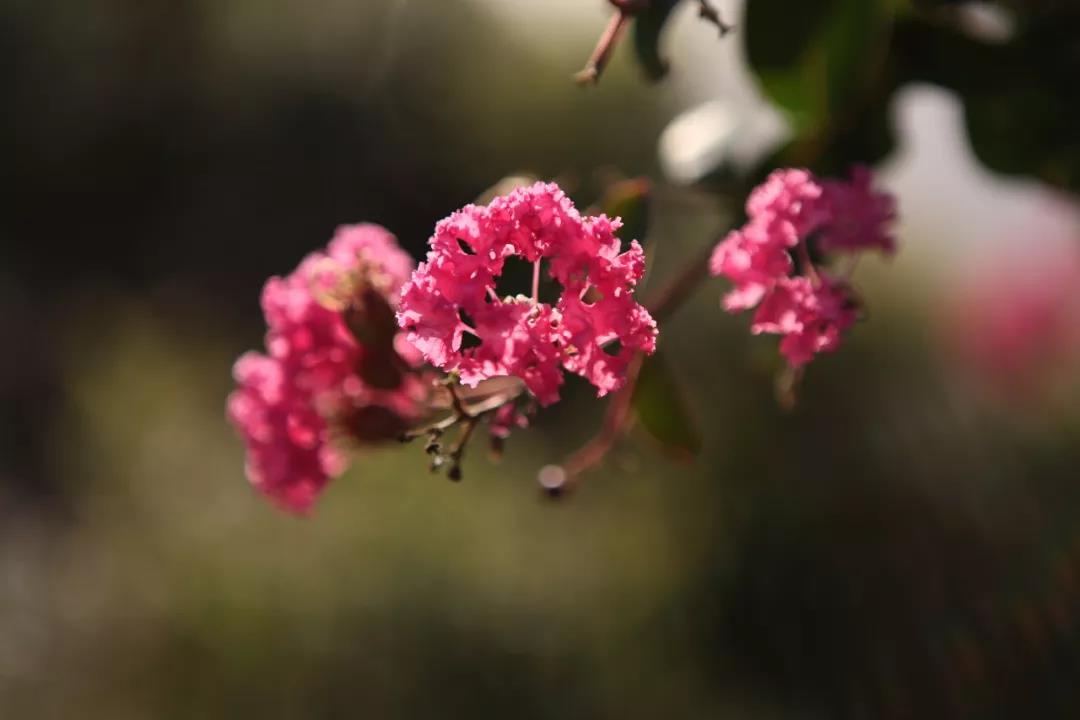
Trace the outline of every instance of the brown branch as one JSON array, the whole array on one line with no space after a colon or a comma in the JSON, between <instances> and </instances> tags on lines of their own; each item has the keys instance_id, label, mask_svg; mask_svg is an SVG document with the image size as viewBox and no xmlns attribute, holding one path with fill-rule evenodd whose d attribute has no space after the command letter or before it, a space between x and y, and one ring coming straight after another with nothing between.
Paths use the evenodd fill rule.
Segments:
<instances>
[{"instance_id":1,"label":"brown branch","mask_svg":"<svg viewBox=\"0 0 1080 720\"><path fill-rule=\"evenodd\" d=\"M597 44L584 69L575 75L575 81L581 85L595 85L610 59L626 28L633 18L630 10L620 9L612 18Z\"/></svg>"},{"instance_id":2,"label":"brown branch","mask_svg":"<svg viewBox=\"0 0 1080 720\"><path fill-rule=\"evenodd\" d=\"M449 415L437 421L428 423L410 430L401 436L402 442L410 442L435 432L443 432L463 420L478 419L512 401L525 391L525 384L517 378L495 378L480 384L476 389L464 388L449 384L444 386L448 400L440 407L451 411Z\"/></svg>"},{"instance_id":3,"label":"brown branch","mask_svg":"<svg viewBox=\"0 0 1080 720\"><path fill-rule=\"evenodd\" d=\"M637 353L628 368L626 382L622 388L613 395L604 417L600 432L567 459L562 466L550 466L541 470L539 478L542 486L550 496L559 497L573 490L579 485L584 474L600 464L630 427L632 419L633 399L644 358L643 354Z\"/></svg>"}]
</instances>

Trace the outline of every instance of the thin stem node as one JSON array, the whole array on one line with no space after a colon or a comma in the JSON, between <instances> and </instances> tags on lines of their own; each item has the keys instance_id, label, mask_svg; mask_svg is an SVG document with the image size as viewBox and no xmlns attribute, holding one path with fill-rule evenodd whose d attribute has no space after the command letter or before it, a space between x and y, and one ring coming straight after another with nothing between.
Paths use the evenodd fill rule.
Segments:
<instances>
[{"instance_id":1,"label":"thin stem node","mask_svg":"<svg viewBox=\"0 0 1080 720\"><path fill-rule=\"evenodd\" d=\"M583 69L574 76L579 85L593 85L597 83L599 78L610 59L632 17L629 11L621 8L612 18L598 42L592 54Z\"/></svg>"}]
</instances>

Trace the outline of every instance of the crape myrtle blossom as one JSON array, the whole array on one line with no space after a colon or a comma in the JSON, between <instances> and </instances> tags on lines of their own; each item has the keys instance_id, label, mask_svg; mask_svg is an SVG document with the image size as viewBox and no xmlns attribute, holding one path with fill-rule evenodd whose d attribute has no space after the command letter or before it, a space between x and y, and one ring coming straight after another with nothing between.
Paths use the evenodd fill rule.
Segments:
<instances>
[{"instance_id":1,"label":"crape myrtle blossom","mask_svg":"<svg viewBox=\"0 0 1080 720\"><path fill-rule=\"evenodd\" d=\"M852 170L850 180L825 180L820 183L823 190L822 201L824 218L816 245L819 252L857 252L876 248L887 254L893 254L896 249L896 241L890 230L892 224L897 218L896 198L889 193L875 192L873 188L873 173L865 166L857 166Z\"/></svg>"},{"instance_id":2,"label":"crape myrtle blossom","mask_svg":"<svg viewBox=\"0 0 1080 720\"><path fill-rule=\"evenodd\" d=\"M757 308L751 331L783 335L779 349L793 368L800 368L822 352L833 352L857 317L857 302L846 281L837 281L815 266L812 257L830 253L856 253L874 248L892 254L896 244L888 229L896 215L894 197L873 190L870 170L856 167L850 180L819 180L806 169L778 170L749 195L746 208L749 221L741 228L732 232L716 246L709 264L712 275L725 277L736 286L724 297L723 305L730 313Z\"/></svg>"},{"instance_id":3,"label":"crape myrtle blossom","mask_svg":"<svg viewBox=\"0 0 1080 720\"><path fill-rule=\"evenodd\" d=\"M403 289L397 319L410 341L431 364L460 378L462 383L473 388L481 381L502 376L518 377L542 406L557 402L564 370L580 375L596 387L599 397L622 387L631 358L638 352L653 353L656 344L657 326L647 311L634 300L633 291L644 272L644 253L636 240L624 252L615 233L621 226L618 218L583 217L556 184L538 183L497 198L487 206L469 205L440 222L429 242L430 251ZM533 265L533 295L499 297L495 287L508 258L517 257ZM548 276L562 288L555 304L539 302L538 291L544 264Z\"/></svg>"},{"instance_id":4,"label":"crape myrtle blossom","mask_svg":"<svg viewBox=\"0 0 1080 720\"><path fill-rule=\"evenodd\" d=\"M810 362L817 353L835 351L839 346L843 332L852 326L857 318L857 308L847 287L820 274L817 282L802 276L781 278L758 307L750 330L755 334L769 333L783 335L779 349L792 366L798 367Z\"/></svg>"},{"instance_id":5,"label":"crape myrtle blossom","mask_svg":"<svg viewBox=\"0 0 1080 720\"><path fill-rule=\"evenodd\" d=\"M227 413L247 446L246 473L254 486L284 508L298 513L307 511L329 479L340 474L348 466L348 447L390 440L422 415L427 385L415 370L420 358L399 334L392 312L414 264L388 231L374 225L359 225L340 228L326 250L309 255L290 276L270 278L262 292L262 307L267 321L266 354L248 352L237 361L233 370L238 387L228 400Z\"/></svg>"}]
</instances>

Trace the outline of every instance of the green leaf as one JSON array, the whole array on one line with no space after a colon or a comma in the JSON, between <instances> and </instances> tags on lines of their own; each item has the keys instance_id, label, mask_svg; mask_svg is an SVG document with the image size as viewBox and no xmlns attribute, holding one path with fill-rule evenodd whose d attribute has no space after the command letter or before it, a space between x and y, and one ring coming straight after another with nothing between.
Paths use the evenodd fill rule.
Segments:
<instances>
[{"instance_id":1,"label":"green leaf","mask_svg":"<svg viewBox=\"0 0 1080 720\"><path fill-rule=\"evenodd\" d=\"M801 0L795 9L789 0L753 0L748 3L744 30L750 63L768 95L786 111L798 136L824 133L830 121L844 122L850 112L874 85L882 70L894 10L892 0Z\"/></svg>"},{"instance_id":2,"label":"green leaf","mask_svg":"<svg viewBox=\"0 0 1080 720\"><path fill-rule=\"evenodd\" d=\"M600 203L601 210L609 217L620 217L624 226L618 231L618 237L623 241L638 240L642 242L647 238L652 187L650 182L645 178L633 178L616 182L608 187Z\"/></svg>"},{"instance_id":3,"label":"green leaf","mask_svg":"<svg viewBox=\"0 0 1080 720\"><path fill-rule=\"evenodd\" d=\"M635 17L633 37L637 57L646 75L650 80L657 81L661 79L668 73L669 64L659 51L659 43L661 34L679 0L654 0L647 9Z\"/></svg>"},{"instance_id":4,"label":"green leaf","mask_svg":"<svg viewBox=\"0 0 1080 720\"><path fill-rule=\"evenodd\" d=\"M702 445L700 432L692 417L683 392L663 355L658 353L644 360L633 397L633 407L642 428L666 450L680 459L690 460L700 452Z\"/></svg>"},{"instance_id":5,"label":"green leaf","mask_svg":"<svg viewBox=\"0 0 1080 720\"><path fill-rule=\"evenodd\" d=\"M1080 188L1080 146L1075 128L1080 127L1080 98L1075 89L1080 67L1076 38L1080 32L1080 9L1045 13L1022 24L1015 37L1006 43L983 43L965 36L954 29L915 20L898 25L894 56L895 72L900 82L930 82L952 89L962 98L970 141L977 156L987 167L1003 173L1031 175L1056 185L1074 190Z\"/></svg>"}]
</instances>

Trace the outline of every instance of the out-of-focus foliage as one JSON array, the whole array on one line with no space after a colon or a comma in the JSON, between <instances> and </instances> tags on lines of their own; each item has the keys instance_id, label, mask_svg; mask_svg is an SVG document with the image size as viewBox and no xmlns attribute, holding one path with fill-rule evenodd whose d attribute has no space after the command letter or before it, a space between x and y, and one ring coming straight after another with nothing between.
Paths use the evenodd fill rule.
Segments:
<instances>
[{"instance_id":1,"label":"out-of-focus foliage","mask_svg":"<svg viewBox=\"0 0 1080 720\"><path fill-rule=\"evenodd\" d=\"M622 218L623 226L618 232L618 237L625 242L646 239L649 233L649 208L652 190L649 181L643 178L617 181L608 187L600 202L600 210L608 216Z\"/></svg>"},{"instance_id":2,"label":"out-of-focus foliage","mask_svg":"<svg viewBox=\"0 0 1080 720\"><path fill-rule=\"evenodd\" d=\"M1080 95L1076 91L1076 79L1080 74L1080 6L1067 2L1009 3L1014 25L1010 38L980 39L977 34L960 32L947 10L927 19L909 15L895 30L893 79L896 84L918 80L935 83L956 91L964 101L969 137L980 160L993 169L1006 173L1030 175L1074 191L1080 188L1080 144L1076 129L1080 124Z\"/></svg>"},{"instance_id":3,"label":"out-of-focus foliage","mask_svg":"<svg viewBox=\"0 0 1080 720\"><path fill-rule=\"evenodd\" d=\"M659 80L667 74L669 69L668 61L663 57L660 45L660 36L672 13L681 0L657 0L650 3L646 9L636 17L634 29L634 47L639 62L646 76L654 81Z\"/></svg>"},{"instance_id":4,"label":"out-of-focus foliage","mask_svg":"<svg viewBox=\"0 0 1080 720\"><path fill-rule=\"evenodd\" d=\"M701 432L688 409L685 395L664 355L660 354L644 362L633 399L634 410L644 429L674 456L685 461L691 459L699 453L702 445Z\"/></svg>"},{"instance_id":5,"label":"out-of-focus foliage","mask_svg":"<svg viewBox=\"0 0 1080 720\"><path fill-rule=\"evenodd\" d=\"M768 96L784 110L794 135L788 146L766 163L766 169L780 164L809 165L829 175L841 172L855 159L870 163L881 159L895 146L887 121L890 104L899 88L914 82L929 82L955 91L964 103L969 137L980 160L998 172L1033 176L1073 191L1080 186L1080 145L1075 128L1080 124L1080 96L1074 89L1080 71L1080 6L1064 1L997 3L973 0L807 0L794 9L785 0L755 0L746 6L743 35L749 63ZM657 49L660 32L677 3L664 1L638 19L638 57L647 76L661 77L667 68Z\"/></svg>"},{"instance_id":6,"label":"out-of-focus foliage","mask_svg":"<svg viewBox=\"0 0 1080 720\"><path fill-rule=\"evenodd\" d=\"M893 146L886 120L890 102L899 88L913 82L930 82L956 91L963 101L971 141L978 157L996 171L1034 176L1075 191L1080 183L1080 149L1076 129L1080 120L1080 97L1075 91L1075 80L1080 74L1080 8L1065 2L995 4L983 2L899 2L895 0L817 0L799 5L800 22L785 23L774 20L791 10L788 3L759 0L748 3L746 26L749 61L771 98L785 110L796 134L791 144L775 161L816 166L835 173L856 158L868 163L882 158ZM993 35L971 13L989 9L1004 26Z\"/></svg>"},{"instance_id":7,"label":"out-of-focus foliage","mask_svg":"<svg viewBox=\"0 0 1080 720\"><path fill-rule=\"evenodd\" d=\"M829 133L832 126L843 126L853 121L845 115L864 106L887 53L887 42L893 14L892 0L814 0L800 4L801 21L797 23L777 23L772 20L791 11L791 5L780 0L757 0L747 4L745 32L749 62L771 98L786 110L797 134L806 137L820 137Z\"/></svg>"}]
</instances>

